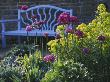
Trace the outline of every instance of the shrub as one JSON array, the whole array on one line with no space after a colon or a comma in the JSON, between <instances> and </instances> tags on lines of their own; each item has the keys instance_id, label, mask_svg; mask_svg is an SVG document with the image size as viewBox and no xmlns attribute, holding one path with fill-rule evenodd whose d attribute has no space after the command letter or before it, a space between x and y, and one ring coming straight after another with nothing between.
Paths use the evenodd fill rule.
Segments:
<instances>
[{"instance_id":1,"label":"shrub","mask_svg":"<svg viewBox=\"0 0 110 82\"><path fill-rule=\"evenodd\" d=\"M82 66L84 65L80 63L74 63L73 60L70 60L66 61L62 63L58 63L58 62L55 64L53 68L55 69L52 69L45 74L45 77L40 81L43 82L87 82L91 80L92 78L89 77L89 74L86 67Z\"/></svg>"},{"instance_id":2,"label":"shrub","mask_svg":"<svg viewBox=\"0 0 110 82\"><path fill-rule=\"evenodd\" d=\"M109 68L110 68L109 60L110 56L110 13L106 11L105 5L101 4L97 7L97 14L95 18L88 24L85 24L83 23L79 25L75 28L68 31L67 29L71 27L71 26L67 24L58 26L56 31L60 34L61 38L60 39L56 39L49 42L48 44L50 47L49 49L51 53L56 54L57 54L58 58L63 62L70 60L72 60L76 63L78 62L82 64L84 64L85 67L87 67L88 71L93 79L97 81L106 82L108 81L106 80L110 80L109 78L110 74Z\"/></svg>"}]
</instances>

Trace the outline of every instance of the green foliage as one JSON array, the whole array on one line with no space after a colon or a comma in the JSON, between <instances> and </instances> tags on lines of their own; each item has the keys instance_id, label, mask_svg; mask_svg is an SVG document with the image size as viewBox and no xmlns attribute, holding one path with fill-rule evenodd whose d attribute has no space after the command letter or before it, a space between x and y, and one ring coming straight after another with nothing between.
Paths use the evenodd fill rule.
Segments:
<instances>
[{"instance_id":1,"label":"green foliage","mask_svg":"<svg viewBox=\"0 0 110 82\"><path fill-rule=\"evenodd\" d=\"M22 73L19 71L21 71L20 67L11 67L8 66L4 67L0 67L0 78L6 82L12 82L12 79L10 79L14 76L15 76L20 79L22 78Z\"/></svg>"},{"instance_id":2,"label":"green foliage","mask_svg":"<svg viewBox=\"0 0 110 82\"><path fill-rule=\"evenodd\" d=\"M61 39L57 39L53 40L48 43L48 46L50 46L49 51L50 49L50 52L57 55L59 59L63 62L70 60L73 60L75 63L80 62L80 63L85 65L83 66L87 68L89 73L90 73L91 78L95 79L96 81L107 82L105 81L109 80L110 74L109 68L110 68L110 34L110 13L106 11L104 4L100 4L97 9L96 16L89 24L85 24L83 23L79 25L74 29L73 28L74 33L65 33L65 30L67 26L62 25L57 27L57 32L59 32L62 37ZM78 37L78 35L76 33L77 30L81 32L83 32L83 37L79 37L80 36L80 32ZM102 38L99 38L100 37Z\"/></svg>"},{"instance_id":3,"label":"green foliage","mask_svg":"<svg viewBox=\"0 0 110 82\"><path fill-rule=\"evenodd\" d=\"M72 81L79 82L87 82L91 80L91 77L90 79L89 74L86 67L82 66L84 65L80 63L74 63L73 60L68 60L70 61L65 61L65 62L58 64L60 63L55 64L54 67L55 65L54 69L52 69L45 74L45 77L40 81L43 82L74 82Z\"/></svg>"},{"instance_id":4,"label":"green foliage","mask_svg":"<svg viewBox=\"0 0 110 82\"><path fill-rule=\"evenodd\" d=\"M17 56L24 56L25 54L29 55L31 53L29 52L34 53L36 51L37 47L36 45L18 45L16 46L9 51L6 55L7 56L14 56L12 55Z\"/></svg>"},{"instance_id":5,"label":"green foliage","mask_svg":"<svg viewBox=\"0 0 110 82\"><path fill-rule=\"evenodd\" d=\"M106 82L110 81L109 76L110 78L110 13L106 11L105 5L101 4L97 7L96 17L88 24L85 24L83 23L79 25L74 29L72 29L72 33L66 33L65 30L68 26L69 25L61 25L55 30L60 34L61 38L59 39L52 40L48 43L49 49L49 50L52 54L56 55L56 61L50 64L51 63L46 63L43 59L42 55L41 55L40 51L37 50L34 54L29 54L29 48L26 46L21 47L21 46L14 49L9 53L8 57L5 57L0 63L0 81L3 82L93 82L91 81L98 82ZM26 51L27 52L22 52L22 51Z\"/></svg>"},{"instance_id":6,"label":"green foliage","mask_svg":"<svg viewBox=\"0 0 110 82\"><path fill-rule=\"evenodd\" d=\"M30 56L24 55L24 57L20 56L17 56L16 61L15 59L12 63L11 60L14 58L9 57L5 57L0 63L1 63L0 66L0 77L1 77L0 79L5 81L6 82L37 82L43 77L45 73L48 69L48 67L47 63L44 62L41 54L40 51L36 51L35 54L29 55Z\"/></svg>"}]
</instances>

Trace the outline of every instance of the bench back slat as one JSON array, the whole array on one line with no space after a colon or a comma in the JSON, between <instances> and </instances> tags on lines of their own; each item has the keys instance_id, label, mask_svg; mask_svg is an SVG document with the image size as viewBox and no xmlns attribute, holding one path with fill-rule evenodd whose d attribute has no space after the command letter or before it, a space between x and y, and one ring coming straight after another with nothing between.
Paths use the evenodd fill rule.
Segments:
<instances>
[{"instance_id":1,"label":"bench back slat","mask_svg":"<svg viewBox=\"0 0 110 82\"><path fill-rule=\"evenodd\" d=\"M18 10L18 19L22 20L21 21L18 25L19 29L21 28L19 27L24 27L25 29L26 24L29 24L27 23L32 24L35 20L32 19L31 16L36 16L36 18L37 16L36 21L40 22L38 21L45 21L47 22L43 25L42 30L49 30L54 31L55 30L57 25L58 25L57 20L59 14L63 12L67 12L71 14L69 15L72 15L72 10L70 9L64 9L59 7L48 5L37 5L39 6L32 7L24 11L25 10Z\"/></svg>"}]
</instances>

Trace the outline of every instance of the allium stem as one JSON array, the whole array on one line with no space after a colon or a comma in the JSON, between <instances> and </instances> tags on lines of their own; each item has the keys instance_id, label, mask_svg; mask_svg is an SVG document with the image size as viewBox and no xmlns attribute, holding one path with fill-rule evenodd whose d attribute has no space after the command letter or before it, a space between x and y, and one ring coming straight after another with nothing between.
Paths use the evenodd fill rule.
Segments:
<instances>
[{"instance_id":1,"label":"allium stem","mask_svg":"<svg viewBox=\"0 0 110 82\"><path fill-rule=\"evenodd\" d=\"M46 45L46 55L47 53L48 48L47 47L48 47L47 44ZM46 37L46 43L48 42L48 37Z\"/></svg>"},{"instance_id":2,"label":"allium stem","mask_svg":"<svg viewBox=\"0 0 110 82\"><path fill-rule=\"evenodd\" d=\"M29 54L31 53L29 45L29 32L27 30L27 42L28 46Z\"/></svg>"},{"instance_id":3,"label":"allium stem","mask_svg":"<svg viewBox=\"0 0 110 82\"><path fill-rule=\"evenodd\" d=\"M36 34L36 38L35 43L37 46L37 31Z\"/></svg>"},{"instance_id":4,"label":"allium stem","mask_svg":"<svg viewBox=\"0 0 110 82\"><path fill-rule=\"evenodd\" d=\"M41 43L42 47L41 45L42 51L42 56L43 54L43 47L44 49L43 44L43 36L41 39Z\"/></svg>"}]
</instances>

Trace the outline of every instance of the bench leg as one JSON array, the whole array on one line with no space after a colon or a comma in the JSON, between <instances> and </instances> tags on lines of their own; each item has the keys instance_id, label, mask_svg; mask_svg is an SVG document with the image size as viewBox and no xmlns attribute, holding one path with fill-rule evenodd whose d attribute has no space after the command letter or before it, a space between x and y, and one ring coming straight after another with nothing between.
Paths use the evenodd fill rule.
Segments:
<instances>
[{"instance_id":1,"label":"bench leg","mask_svg":"<svg viewBox=\"0 0 110 82\"><path fill-rule=\"evenodd\" d=\"M21 40L19 35L18 37L18 42L19 46L21 44Z\"/></svg>"},{"instance_id":2,"label":"bench leg","mask_svg":"<svg viewBox=\"0 0 110 82\"><path fill-rule=\"evenodd\" d=\"M2 48L6 48L6 38L4 34L2 34Z\"/></svg>"}]
</instances>

